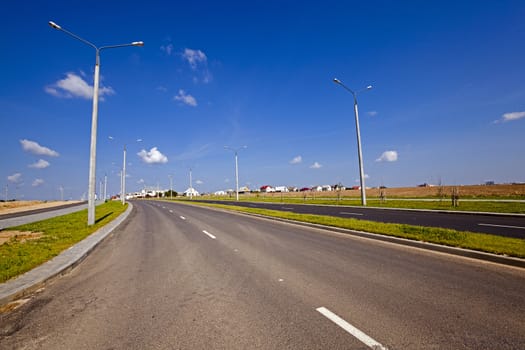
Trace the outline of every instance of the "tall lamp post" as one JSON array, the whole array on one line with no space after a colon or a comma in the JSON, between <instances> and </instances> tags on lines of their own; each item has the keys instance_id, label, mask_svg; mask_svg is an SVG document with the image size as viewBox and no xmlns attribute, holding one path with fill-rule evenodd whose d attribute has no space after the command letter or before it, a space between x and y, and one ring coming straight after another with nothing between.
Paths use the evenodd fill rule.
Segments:
<instances>
[{"instance_id":1,"label":"tall lamp post","mask_svg":"<svg viewBox=\"0 0 525 350\"><path fill-rule=\"evenodd\" d=\"M243 146L239 148L235 149L228 146L224 146L225 149L228 150L233 151L235 155L235 167L236 187L236 201L239 201L239 190L238 171L238 151L242 150L247 148L247 146Z\"/></svg>"},{"instance_id":2,"label":"tall lamp post","mask_svg":"<svg viewBox=\"0 0 525 350\"><path fill-rule=\"evenodd\" d=\"M360 175L361 199L362 205L366 207L366 191L364 173L361 144L360 132L358 110L357 93L372 89L371 84L361 91L355 92L342 83L339 79L335 78L334 77L333 81L341 86L352 94L354 99L354 109L356 129L357 139L358 154Z\"/></svg>"},{"instance_id":3,"label":"tall lamp post","mask_svg":"<svg viewBox=\"0 0 525 350\"><path fill-rule=\"evenodd\" d=\"M142 41L138 41L127 44L114 45L98 47L86 40L64 29L60 26L53 22L49 21L50 26L55 29L60 30L78 40L94 48L96 52L96 59L94 75L93 109L92 114L91 140L90 149L89 179L88 198L88 225L93 225L95 222L95 200L96 180L95 176L96 170L96 150L98 107L99 83L100 59L100 51L108 49L131 46L141 46L145 45Z\"/></svg>"},{"instance_id":4,"label":"tall lamp post","mask_svg":"<svg viewBox=\"0 0 525 350\"><path fill-rule=\"evenodd\" d=\"M173 198L172 180L173 176L174 175L170 174L168 175L170 182L170 200L174 199Z\"/></svg>"},{"instance_id":5,"label":"tall lamp post","mask_svg":"<svg viewBox=\"0 0 525 350\"><path fill-rule=\"evenodd\" d=\"M123 152L123 159L122 178L122 187L121 202L124 206L126 199L126 154L126 145L124 145Z\"/></svg>"}]
</instances>

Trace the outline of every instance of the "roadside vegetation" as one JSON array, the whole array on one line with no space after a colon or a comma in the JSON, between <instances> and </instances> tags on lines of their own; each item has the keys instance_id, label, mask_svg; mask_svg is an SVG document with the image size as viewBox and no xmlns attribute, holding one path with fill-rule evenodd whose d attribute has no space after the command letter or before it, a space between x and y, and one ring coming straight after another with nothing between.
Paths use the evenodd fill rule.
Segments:
<instances>
[{"instance_id":1,"label":"roadside vegetation","mask_svg":"<svg viewBox=\"0 0 525 350\"><path fill-rule=\"evenodd\" d=\"M0 236L4 238L4 242L0 246L0 284L14 277L24 273L49 260L80 241L110 222L126 210L127 204L123 206L120 201L111 201L96 207L96 218L95 225L87 226L87 209L78 212L33 223L0 230Z\"/></svg>"},{"instance_id":2,"label":"roadside vegetation","mask_svg":"<svg viewBox=\"0 0 525 350\"><path fill-rule=\"evenodd\" d=\"M366 190L368 206L388 208L439 210L488 212L525 214L525 184L498 184L494 185L437 186L394 188L371 188ZM241 201L326 205L361 206L360 189L348 189L346 190L290 192L282 193L266 193L262 192L244 193L239 197ZM235 200L235 192L228 195L222 196L202 196L198 199L227 200Z\"/></svg>"},{"instance_id":3,"label":"roadside vegetation","mask_svg":"<svg viewBox=\"0 0 525 350\"><path fill-rule=\"evenodd\" d=\"M272 210L225 205L214 204L203 202L192 201L191 204L218 208L291 220L316 224L379 234L438 244L480 251L502 255L525 258L525 240L521 239L496 236L494 235L453 230L449 229L398 224L381 223L351 218L340 218L329 216L305 214L301 214Z\"/></svg>"},{"instance_id":4,"label":"roadside vegetation","mask_svg":"<svg viewBox=\"0 0 525 350\"><path fill-rule=\"evenodd\" d=\"M406 209L442 210L459 211L493 212L496 213L512 213L525 214L525 202L519 202L505 201L500 199L496 200L483 199L482 201L474 199L460 199L457 206L453 206L450 199L406 198L393 198L386 200L382 200L378 198L373 198L367 197L367 206L372 207ZM324 205L361 206L361 200L358 198L340 198L334 197L303 198L288 196L258 196L260 197L252 196L248 197L241 197L240 201L253 202L265 202L278 203L301 204ZM200 196L198 200L229 200L234 201L235 197L221 196Z\"/></svg>"}]
</instances>

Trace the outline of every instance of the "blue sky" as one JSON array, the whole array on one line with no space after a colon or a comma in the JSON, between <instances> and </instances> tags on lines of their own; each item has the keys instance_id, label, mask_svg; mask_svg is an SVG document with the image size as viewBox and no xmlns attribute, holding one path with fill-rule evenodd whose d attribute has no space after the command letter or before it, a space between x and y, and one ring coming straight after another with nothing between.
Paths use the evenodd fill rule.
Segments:
<instances>
[{"instance_id":1,"label":"blue sky","mask_svg":"<svg viewBox=\"0 0 525 350\"><path fill-rule=\"evenodd\" d=\"M288 1L162 2L10 1L2 5L0 116L2 134L0 164L2 199L7 185L9 199L59 199L61 187L65 198L78 199L87 193L93 76L95 59L94 49L47 25L50 20L99 46L144 41L145 47L128 47L102 51L97 158L97 183L108 175L108 193L119 193L123 146L127 144L127 190L134 191L149 186L169 187L169 174L173 175L174 188L180 192L188 187L191 167L195 189L207 192L235 187L234 155L223 147L248 147L239 152L240 186L259 187L267 184L305 186L342 183L348 186L357 185L359 176L352 95L331 81L335 76L355 91L372 84L374 89L358 94L364 165L368 186L413 186L421 183L466 184L525 181L525 1Z\"/></svg>"}]
</instances>

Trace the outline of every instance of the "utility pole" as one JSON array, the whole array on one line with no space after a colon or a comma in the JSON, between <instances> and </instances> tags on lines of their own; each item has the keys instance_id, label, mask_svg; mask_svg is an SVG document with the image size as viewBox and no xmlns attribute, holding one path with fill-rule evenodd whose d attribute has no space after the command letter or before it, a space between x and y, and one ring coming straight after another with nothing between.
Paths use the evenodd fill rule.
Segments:
<instances>
[{"instance_id":1,"label":"utility pole","mask_svg":"<svg viewBox=\"0 0 525 350\"><path fill-rule=\"evenodd\" d=\"M168 175L168 176L170 180L170 200L174 199L173 198L172 180L173 175L169 174L171 175Z\"/></svg>"},{"instance_id":2,"label":"utility pole","mask_svg":"<svg viewBox=\"0 0 525 350\"><path fill-rule=\"evenodd\" d=\"M193 195L192 178L192 170L190 167L189 171L190 187L190 199L192 199Z\"/></svg>"},{"instance_id":3,"label":"utility pole","mask_svg":"<svg viewBox=\"0 0 525 350\"><path fill-rule=\"evenodd\" d=\"M107 197L107 174L105 174L104 179L104 201L106 201Z\"/></svg>"},{"instance_id":4,"label":"utility pole","mask_svg":"<svg viewBox=\"0 0 525 350\"><path fill-rule=\"evenodd\" d=\"M122 195L121 200L123 205L125 204L125 200L126 194L125 190L126 178L125 180L126 174L126 147L124 144L123 157L123 166L122 185Z\"/></svg>"}]
</instances>

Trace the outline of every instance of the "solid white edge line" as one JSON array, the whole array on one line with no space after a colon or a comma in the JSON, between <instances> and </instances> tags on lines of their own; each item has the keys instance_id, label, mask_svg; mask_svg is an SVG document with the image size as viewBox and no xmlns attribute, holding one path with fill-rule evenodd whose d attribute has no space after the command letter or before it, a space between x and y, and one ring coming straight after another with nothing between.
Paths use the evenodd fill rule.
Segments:
<instances>
[{"instance_id":1,"label":"solid white edge line","mask_svg":"<svg viewBox=\"0 0 525 350\"><path fill-rule=\"evenodd\" d=\"M382 349L387 350L387 348L382 345L375 340L364 333L341 318L340 317L324 307L320 307L315 310L342 328L356 338L369 347L375 349Z\"/></svg>"},{"instance_id":2,"label":"solid white edge line","mask_svg":"<svg viewBox=\"0 0 525 350\"><path fill-rule=\"evenodd\" d=\"M525 229L525 227L516 226L504 225L488 224L482 223L478 223L479 226L486 226L495 227L508 228Z\"/></svg>"},{"instance_id":3,"label":"solid white edge line","mask_svg":"<svg viewBox=\"0 0 525 350\"><path fill-rule=\"evenodd\" d=\"M208 236L213 239L215 239L217 238L213 235L209 233L205 230L201 231L206 234Z\"/></svg>"}]
</instances>

